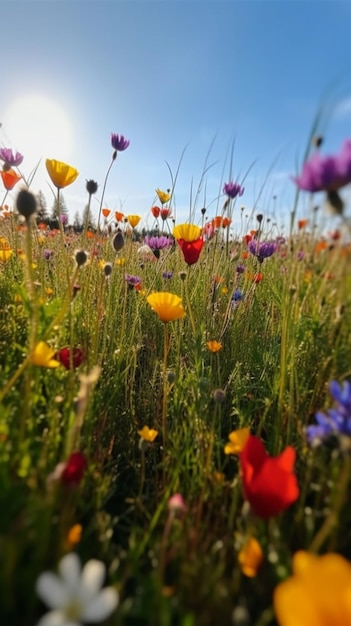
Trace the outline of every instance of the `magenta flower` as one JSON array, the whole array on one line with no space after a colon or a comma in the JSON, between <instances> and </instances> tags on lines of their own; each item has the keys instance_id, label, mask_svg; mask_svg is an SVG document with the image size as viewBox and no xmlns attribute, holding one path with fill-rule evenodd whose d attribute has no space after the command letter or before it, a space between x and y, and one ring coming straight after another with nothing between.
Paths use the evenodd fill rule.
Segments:
<instances>
[{"instance_id":1,"label":"magenta flower","mask_svg":"<svg viewBox=\"0 0 351 626\"><path fill-rule=\"evenodd\" d=\"M232 182L231 182L224 184L223 191L229 198L233 199L237 197L238 196L242 196L244 192L245 188L236 183Z\"/></svg>"},{"instance_id":2,"label":"magenta flower","mask_svg":"<svg viewBox=\"0 0 351 626\"><path fill-rule=\"evenodd\" d=\"M277 248L276 242L272 241L267 241L259 242L253 238L248 244L248 248L251 254L255 255L260 262L262 263L265 258L269 257L276 252Z\"/></svg>"},{"instance_id":3,"label":"magenta flower","mask_svg":"<svg viewBox=\"0 0 351 626\"><path fill-rule=\"evenodd\" d=\"M300 189L312 192L327 191L336 191L351 182L351 140L345 140L338 155L334 156L322 156L318 151L314 153L312 157L304 163L300 177L292 177L292 179Z\"/></svg>"},{"instance_id":4,"label":"magenta flower","mask_svg":"<svg viewBox=\"0 0 351 626\"><path fill-rule=\"evenodd\" d=\"M5 165L9 167L9 168L18 166L22 163L24 156L18 152L17 151L15 155L12 150L13 149L7 148L0 148L0 160L4 161Z\"/></svg>"},{"instance_id":5,"label":"magenta flower","mask_svg":"<svg viewBox=\"0 0 351 626\"><path fill-rule=\"evenodd\" d=\"M117 152L126 150L130 144L130 141L128 140L122 135L115 134L111 133L111 144L112 146Z\"/></svg>"},{"instance_id":6,"label":"magenta flower","mask_svg":"<svg viewBox=\"0 0 351 626\"><path fill-rule=\"evenodd\" d=\"M159 250L173 245L174 241L173 239L163 235L157 236L150 236L146 235L144 238L144 243L149 246L152 250L156 250L157 249Z\"/></svg>"}]
</instances>

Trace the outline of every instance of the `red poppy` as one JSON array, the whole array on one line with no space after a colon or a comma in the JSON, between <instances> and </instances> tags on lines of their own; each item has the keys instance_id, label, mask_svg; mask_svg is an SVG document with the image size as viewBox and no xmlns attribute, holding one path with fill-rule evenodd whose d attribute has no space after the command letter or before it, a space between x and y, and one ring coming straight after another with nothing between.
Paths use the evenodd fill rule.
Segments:
<instances>
[{"instance_id":1,"label":"red poppy","mask_svg":"<svg viewBox=\"0 0 351 626\"><path fill-rule=\"evenodd\" d=\"M65 467L61 475L61 479L64 484L72 486L77 485L81 482L87 465L87 460L83 453L78 451L72 453L69 458L65 464Z\"/></svg>"},{"instance_id":2,"label":"red poppy","mask_svg":"<svg viewBox=\"0 0 351 626\"><path fill-rule=\"evenodd\" d=\"M244 236L243 237L243 241L246 245L247 244L252 240L252 236L248 234Z\"/></svg>"},{"instance_id":3,"label":"red poppy","mask_svg":"<svg viewBox=\"0 0 351 626\"><path fill-rule=\"evenodd\" d=\"M257 437L250 435L242 452L240 458L243 485L245 497L249 502L254 513L264 519L276 516L296 501L299 496L299 489L296 477L293 472L296 453L293 447L289 446L277 457L272 457L268 455L261 440Z\"/></svg>"},{"instance_id":4,"label":"red poppy","mask_svg":"<svg viewBox=\"0 0 351 626\"><path fill-rule=\"evenodd\" d=\"M167 208L162 208L161 210L160 208L160 213L161 219L165 221L166 220L171 217L171 209Z\"/></svg>"},{"instance_id":5,"label":"red poppy","mask_svg":"<svg viewBox=\"0 0 351 626\"><path fill-rule=\"evenodd\" d=\"M159 217L160 213L160 208L157 206L153 206L151 209L151 211L153 215L156 219Z\"/></svg>"},{"instance_id":6,"label":"red poppy","mask_svg":"<svg viewBox=\"0 0 351 626\"><path fill-rule=\"evenodd\" d=\"M204 242L202 238L196 239L198 240L188 242L182 239L177 240L180 247L183 253L184 259L189 266L197 262L203 246Z\"/></svg>"},{"instance_id":7,"label":"red poppy","mask_svg":"<svg viewBox=\"0 0 351 626\"><path fill-rule=\"evenodd\" d=\"M301 230L305 228L308 225L309 221L308 219L302 219L298 220L298 229Z\"/></svg>"},{"instance_id":8,"label":"red poppy","mask_svg":"<svg viewBox=\"0 0 351 626\"><path fill-rule=\"evenodd\" d=\"M16 184L21 178L21 176L17 175L15 171L11 169L7 171L0 171L0 173L4 187L8 191L12 190L13 188Z\"/></svg>"},{"instance_id":9,"label":"red poppy","mask_svg":"<svg viewBox=\"0 0 351 626\"><path fill-rule=\"evenodd\" d=\"M215 216L212 221L212 223L213 227L219 229L222 224L222 217L220 216Z\"/></svg>"},{"instance_id":10,"label":"red poppy","mask_svg":"<svg viewBox=\"0 0 351 626\"><path fill-rule=\"evenodd\" d=\"M71 362L74 369L80 366L83 361L85 357L85 353L81 348L75 347L72 350L68 347L64 347L58 351L55 355L55 359L59 361L67 370L71 369Z\"/></svg>"},{"instance_id":11,"label":"red poppy","mask_svg":"<svg viewBox=\"0 0 351 626\"><path fill-rule=\"evenodd\" d=\"M222 221L222 227L223 229L230 226L230 225L232 221L230 218L226 217L224 217Z\"/></svg>"},{"instance_id":12,"label":"red poppy","mask_svg":"<svg viewBox=\"0 0 351 626\"><path fill-rule=\"evenodd\" d=\"M106 218L108 218L111 212L111 210L107 208L103 208L102 211L103 216Z\"/></svg>"},{"instance_id":13,"label":"red poppy","mask_svg":"<svg viewBox=\"0 0 351 626\"><path fill-rule=\"evenodd\" d=\"M116 211L115 213L115 217L117 222L122 222L124 218L124 214L121 212Z\"/></svg>"}]
</instances>

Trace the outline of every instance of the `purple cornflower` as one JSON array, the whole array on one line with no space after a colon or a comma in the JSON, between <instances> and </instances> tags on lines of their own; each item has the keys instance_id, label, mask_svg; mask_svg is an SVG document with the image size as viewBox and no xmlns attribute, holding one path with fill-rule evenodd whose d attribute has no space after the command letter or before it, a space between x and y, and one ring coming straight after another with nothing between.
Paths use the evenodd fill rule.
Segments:
<instances>
[{"instance_id":1,"label":"purple cornflower","mask_svg":"<svg viewBox=\"0 0 351 626\"><path fill-rule=\"evenodd\" d=\"M329 385L329 390L331 395L335 402L336 406L328 410L327 413L317 412L315 416L318 425L311 425L306 428L307 441L311 444L316 443L333 435L345 435L351 437L351 381L344 381L342 386L336 381L331 381Z\"/></svg>"},{"instance_id":2,"label":"purple cornflower","mask_svg":"<svg viewBox=\"0 0 351 626\"><path fill-rule=\"evenodd\" d=\"M125 274L125 279L128 284L133 286L137 284L141 283L141 278L135 275Z\"/></svg>"},{"instance_id":3,"label":"purple cornflower","mask_svg":"<svg viewBox=\"0 0 351 626\"><path fill-rule=\"evenodd\" d=\"M162 277L166 279L171 279L173 276L173 272L171 271L165 271L162 273Z\"/></svg>"},{"instance_id":4,"label":"purple cornflower","mask_svg":"<svg viewBox=\"0 0 351 626\"><path fill-rule=\"evenodd\" d=\"M292 177L292 179L300 189L312 192L327 191L336 191L351 182L351 140L346 140L343 144L339 153L335 156L322 156L319 151L315 152L309 160L304 163L300 176L296 177Z\"/></svg>"},{"instance_id":5,"label":"purple cornflower","mask_svg":"<svg viewBox=\"0 0 351 626\"><path fill-rule=\"evenodd\" d=\"M245 265L241 264L240 264L236 266L236 271L238 274L242 274L244 273L246 268L245 269Z\"/></svg>"},{"instance_id":6,"label":"purple cornflower","mask_svg":"<svg viewBox=\"0 0 351 626\"><path fill-rule=\"evenodd\" d=\"M111 144L112 146L117 152L126 150L130 144L130 141L128 140L122 135L115 134L111 133Z\"/></svg>"},{"instance_id":7,"label":"purple cornflower","mask_svg":"<svg viewBox=\"0 0 351 626\"><path fill-rule=\"evenodd\" d=\"M63 214L60 216L60 220L63 225L67 224L68 220L68 216L65 214Z\"/></svg>"},{"instance_id":8,"label":"purple cornflower","mask_svg":"<svg viewBox=\"0 0 351 626\"><path fill-rule=\"evenodd\" d=\"M229 198L233 199L237 197L238 196L242 196L244 192L245 188L236 183L232 182L228 182L230 183L225 183L223 187L223 191Z\"/></svg>"},{"instance_id":9,"label":"purple cornflower","mask_svg":"<svg viewBox=\"0 0 351 626\"><path fill-rule=\"evenodd\" d=\"M147 234L144 238L144 244L148 245L152 250L159 250L173 245L174 241L173 239L166 236L147 236Z\"/></svg>"},{"instance_id":10,"label":"purple cornflower","mask_svg":"<svg viewBox=\"0 0 351 626\"><path fill-rule=\"evenodd\" d=\"M49 249L44 249L43 252L43 256L45 260L50 260L52 258L53 254L53 250Z\"/></svg>"},{"instance_id":11,"label":"purple cornflower","mask_svg":"<svg viewBox=\"0 0 351 626\"><path fill-rule=\"evenodd\" d=\"M16 153L15 155L12 150L13 149L8 148L0 148L0 160L4 161L5 165L10 168L19 166L22 162L24 157L21 153L17 152Z\"/></svg>"},{"instance_id":12,"label":"purple cornflower","mask_svg":"<svg viewBox=\"0 0 351 626\"><path fill-rule=\"evenodd\" d=\"M273 241L266 241L260 242L254 239L248 242L248 248L251 253L256 256L261 263L262 263L265 258L269 257L275 253L277 249L277 243Z\"/></svg>"}]
</instances>

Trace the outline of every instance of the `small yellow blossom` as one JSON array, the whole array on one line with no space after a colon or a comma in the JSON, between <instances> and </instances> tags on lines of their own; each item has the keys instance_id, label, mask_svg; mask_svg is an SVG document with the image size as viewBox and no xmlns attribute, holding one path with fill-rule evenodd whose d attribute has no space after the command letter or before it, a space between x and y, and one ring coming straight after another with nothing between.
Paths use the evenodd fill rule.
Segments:
<instances>
[{"instance_id":1,"label":"small yellow blossom","mask_svg":"<svg viewBox=\"0 0 351 626\"><path fill-rule=\"evenodd\" d=\"M158 314L159 318L164 324L177 319L183 318L186 314L182 304L182 301L180 297L172 293L164 292L158 292L150 294L147 298L147 301L153 310Z\"/></svg>"},{"instance_id":2,"label":"small yellow blossom","mask_svg":"<svg viewBox=\"0 0 351 626\"><path fill-rule=\"evenodd\" d=\"M254 577L256 576L261 565L263 560L263 552L261 547L258 541L252 536L244 545L240 551L238 555L238 560L241 567L242 573L248 577Z\"/></svg>"},{"instance_id":3,"label":"small yellow blossom","mask_svg":"<svg viewBox=\"0 0 351 626\"><path fill-rule=\"evenodd\" d=\"M60 366L60 362L54 359L55 351L43 341L40 341L36 346L33 351L30 360L32 364L40 367L53 368Z\"/></svg>"},{"instance_id":4,"label":"small yellow blossom","mask_svg":"<svg viewBox=\"0 0 351 626\"><path fill-rule=\"evenodd\" d=\"M127 218L129 223L132 228L135 228L139 223L141 219L142 218L138 215L128 215Z\"/></svg>"},{"instance_id":5,"label":"small yellow blossom","mask_svg":"<svg viewBox=\"0 0 351 626\"><path fill-rule=\"evenodd\" d=\"M229 435L229 443L225 444L224 450L225 454L229 455L232 454L237 455L235 454L240 454L245 446L247 440L250 434L249 428L243 428L231 432Z\"/></svg>"},{"instance_id":6,"label":"small yellow blossom","mask_svg":"<svg viewBox=\"0 0 351 626\"><path fill-rule=\"evenodd\" d=\"M166 203L170 200L171 196L171 194L163 191L158 188L157 187L156 192L161 203L161 204L165 204Z\"/></svg>"},{"instance_id":7,"label":"small yellow blossom","mask_svg":"<svg viewBox=\"0 0 351 626\"><path fill-rule=\"evenodd\" d=\"M119 258L117 258L115 262L117 266L124 266L126 262L126 259L123 257Z\"/></svg>"},{"instance_id":8,"label":"small yellow blossom","mask_svg":"<svg viewBox=\"0 0 351 626\"><path fill-rule=\"evenodd\" d=\"M52 288L48 287L44 289L46 290L45 291L46 295L51 296L54 292Z\"/></svg>"},{"instance_id":9,"label":"small yellow blossom","mask_svg":"<svg viewBox=\"0 0 351 626\"><path fill-rule=\"evenodd\" d=\"M158 435L158 431L151 429L147 426L145 426L140 430L139 429L138 434L141 438L141 439L147 442L152 443Z\"/></svg>"}]
</instances>

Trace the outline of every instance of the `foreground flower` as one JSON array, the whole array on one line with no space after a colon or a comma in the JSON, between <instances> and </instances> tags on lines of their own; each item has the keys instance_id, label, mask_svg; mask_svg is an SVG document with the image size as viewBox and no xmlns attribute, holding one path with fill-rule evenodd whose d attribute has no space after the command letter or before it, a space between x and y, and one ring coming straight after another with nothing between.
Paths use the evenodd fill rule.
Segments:
<instances>
[{"instance_id":1,"label":"foreground flower","mask_svg":"<svg viewBox=\"0 0 351 626\"><path fill-rule=\"evenodd\" d=\"M111 144L114 149L118 152L124 151L128 148L130 144L130 140L127 140L123 135L115 134L111 133Z\"/></svg>"},{"instance_id":2,"label":"foreground flower","mask_svg":"<svg viewBox=\"0 0 351 626\"><path fill-rule=\"evenodd\" d=\"M185 260L188 265L195 264L198 260L200 254L204 244L204 241L201 236L201 228L193 224L181 224L174 227L173 234L182 251Z\"/></svg>"},{"instance_id":3,"label":"foreground flower","mask_svg":"<svg viewBox=\"0 0 351 626\"><path fill-rule=\"evenodd\" d=\"M238 555L238 559L241 569L242 573L248 577L254 577L256 576L261 565L263 560L263 552L261 547L258 541L252 536L244 545L240 551Z\"/></svg>"},{"instance_id":4,"label":"foreground flower","mask_svg":"<svg viewBox=\"0 0 351 626\"><path fill-rule=\"evenodd\" d=\"M7 191L11 191L16 184L17 183L21 180L21 176L17 175L15 171L11 169L10 170L4 171L0 171L0 175L4 186Z\"/></svg>"},{"instance_id":5,"label":"foreground flower","mask_svg":"<svg viewBox=\"0 0 351 626\"><path fill-rule=\"evenodd\" d=\"M293 558L293 575L277 586L274 592L274 607L279 626L347 626L351 624L351 564L344 558L337 554L331 553L321 556L316 556L304 551L298 551Z\"/></svg>"},{"instance_id":6,"label":"foreground flower","mask_svg":"<svg viewBox=\"0 0 351 626\"><path fill-rule=\"evenodd\" d=\"M148 442L148 443L152 443L158 435L158 431L157 431L146 426L145 426L140 430L138 431L138 435L140 436L142 440Z\"/></svg>"},{"instance_id":7,"label":"foreground flower","mask_svg":"<svg viewBox=\"0 0 351 626\"><path fill-rule=\"evenodd\" d=\"M79 173L76 169L65 163L52 159L46 159L46 168L53 184L59 189L63 188L71 184L75 181L79 174Z\"/></svg>"},{"instance_id":8,"label":"foreground flower","mask_svg":"<svg viewBox=\"0 0 351 626\"><path fill-rule=\"evenodd\" d=\"M155 311L163 323L167 323L171 321L185 317L186 314L180 297L172 293L166 292L158 292L150 294L147 298L147 301L150 305L153 311Z\"/></svg>"},{"instance_id":9,"label":"foreground flower","mask_svg":"<svg viewBox=\"0 0 351 626\"><path fill-rule=\"evenodd\" d=\"M229 435L229 442L225 445L224 450L225 455L237 455L241 453L245 446L250 434L249 428L243 428L231 432Z\"/></svg>"},{"instance_id":10,"label":"foreground flower","mask_svg":"<svg viewBox=\"0 0 351 626\"><path fill-rule=\"evenodd\" d=\"M161 203L161 204L165 204L166 203L170 200L171 196L171 195L168 191L166 192L163 191L158 188L157 187L156 192Z\"/></svg>"},{"instance_id":11,"label":"foreground flower","mask_svg":"<svg viewBox=\"0 0 351 626\"><path fill-rule=\"evenodd\" d=\"M330 393L335 402L335 407L328 410L327 413L319 412L315 415L317 424L307 427L306 432L309 443L315 443L334 435L341 435L351 437L351 381L345 381L342 386L336 381L332 381L329 386Z\"/></svg>"},{"instance_id":12,"label":"foreground flower","mask_svg":"<svg viewBox=\"0 0 351 626\"><path fill-rule=\"evenodd\" d=\"M16 154L13 153L12 149L6 148L0 148L0 158L4 163L4 169L10 169L10 168L19 166L22 162L24 158L22 154L16 151Z\"/></svg>"},{"instance_id":13,"label":"foreground flower","mask_svg":"<svg viewBox=\"0 0 351 626\"><path fill-rule=\"evenodd\" d=\"M101 589L105 575L106 568L102 562L97 560L89 560L81 571L80 558L74 553L69 553L61 559L58 566L59 576L51 572L43 572L36 581L36 591L41 600L52 610L40 619L36 626L80 626L82 622L87 623L94 623L102 621L112 614L118 604L118 594L112 586Z\"/></svg>"},{"instance_id":14,"label":"foreground flower","mask_svg":"<svg viewBox=\"0 0 351 626\"><path fill-rule=\"evenodd\" d=\"M289 446L277 457L272 457L268 455L261 440L254 436L250 435L241 453L240 459L244 492L245 497L249 502L254 513L265 519L278 515L296 501L299 495L299 489L296 477L293 472L296 453L293 447Z\"/></svg>"},{"instance_id":15,"label":"foreground flower","mask_svg":"<svg viewBox=\"0 0 351 626\"><path fill-rule=\"evenodd\" d=\"M52 368L58 367L61 364L54 358L56 353L50 346L43 341L40 341L36 346L33 351L31 356L30 361L33 365L41 367Z\"/></svg>"},{"instance_id":16,"label":"foreground flower","mask_svg":"<svg viewBox=\"0 0 351 626\"><path fill-rule=\"evenodd\" d=\"M323 156L317 150L310 159L304 163L300 176L291 178L300 189L312 192L325 191L336 191L351 182L351 140L346 140L342 146L339 154L335 156Z\"/></svg>"},{"instance_id":17,"label":"foreground flower","mask_svg":"<svg viewBox=\"0 0 351 626\"><path fill-rule=\"evenodd\" d=\"M245 188L236 183L232 182L231 182L224 184L223 191L229 198L233 199L237 197L238 196L242 196L244 192Z\"/></svg>"}]
</instances>

